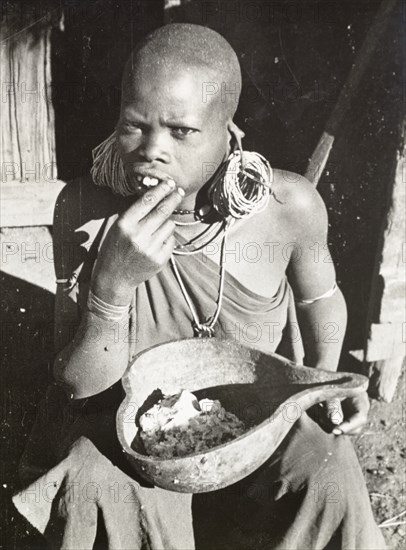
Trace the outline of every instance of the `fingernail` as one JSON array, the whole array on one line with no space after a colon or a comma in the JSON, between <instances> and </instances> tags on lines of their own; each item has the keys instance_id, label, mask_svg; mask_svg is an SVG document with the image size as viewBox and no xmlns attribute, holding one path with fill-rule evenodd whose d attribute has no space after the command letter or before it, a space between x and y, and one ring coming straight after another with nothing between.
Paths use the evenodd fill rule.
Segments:
<instances>
[{"instance_id":1,"label":"fingernail","mask_svg":"<svg viewBox=\"0 0 406 550\"><path fill-rule=\"evenodd\" d=\"M333 434L339 436L337 435L342 435L343 433L343 431L342 430L338 428L334 428L332 431Z\"/></svg>"},{"instance_id":2,"label":"fingernail","mask_svg":"<svg viewBox=\"0 0 406 550\"><path fill-rule=\"evenodd\" d=\"M174 188L176 185L174 180L170 179L169 180L168 178L167 183L170 188Z\"/></svg>"},{"instance_id":3,"label":"fingernail","mask_svg":"<svg viewBox=\"0 0 406 550\"><path fill-rule=\"evenodd\" d=\"M184 197L185 195L185 191L183 189L179 187L177 190L180 196Z\"/></svg>"}]
</instances>

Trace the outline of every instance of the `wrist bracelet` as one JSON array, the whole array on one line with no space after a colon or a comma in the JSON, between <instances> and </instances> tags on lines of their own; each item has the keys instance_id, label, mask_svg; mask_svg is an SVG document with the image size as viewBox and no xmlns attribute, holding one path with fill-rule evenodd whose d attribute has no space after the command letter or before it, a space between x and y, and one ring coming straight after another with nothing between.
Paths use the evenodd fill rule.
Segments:
<instances>
[{"instance_id":1,"label":"wrist bracelet","mask_svg":"<svg viewBox=\"0 0 406 550\"><path fill-rule=\"evenodd\" d=\"M120 306L112 305L98 298L90 289L87 300L87 306L88 310L97 316L105 320L117 322L123 320L123 318L127 318L131 308L131 304L124 306Z\"/></svg>"}]
</instances>

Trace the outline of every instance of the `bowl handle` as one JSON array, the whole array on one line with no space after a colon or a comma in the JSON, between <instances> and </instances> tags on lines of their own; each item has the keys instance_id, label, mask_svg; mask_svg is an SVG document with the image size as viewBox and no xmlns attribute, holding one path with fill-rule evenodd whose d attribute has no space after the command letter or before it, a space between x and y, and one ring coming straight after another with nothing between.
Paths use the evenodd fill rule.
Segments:
<instances>
[{"instance_id":1,"label":"bowl handle","mask_svg":"<svg viewBox=\"0 0 406 550\"><path fill-rule=\"evenodd\" d=\"M306 409L320 402L331 400L336 398L342 400L356 396L366 391L368 387L369 381L367 377L358 374L339 372L341 373L333 373L337 376L330 383L326 382L308 390L303 391L302 394L298 400L303 408Z\"/></svg>"}]
</instances>

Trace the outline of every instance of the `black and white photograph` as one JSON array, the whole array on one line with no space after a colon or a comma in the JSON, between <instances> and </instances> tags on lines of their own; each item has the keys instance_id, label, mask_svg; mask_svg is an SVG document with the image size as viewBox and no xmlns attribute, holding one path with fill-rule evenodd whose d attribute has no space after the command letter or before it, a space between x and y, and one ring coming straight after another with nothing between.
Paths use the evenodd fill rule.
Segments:
<instances>
[{"instance_id":1,"label":"black and white photograph","mask_svg":"<svg viewBox=\"0 0 406 550\"><path fill-rule=\"evenodd\" d=\"M401 550L406 547L406 171L405 159L406 1L398 0L3 0L0 7L1 165L0 195L1 411L1 550Z\"/></svg>"}]
</instances>

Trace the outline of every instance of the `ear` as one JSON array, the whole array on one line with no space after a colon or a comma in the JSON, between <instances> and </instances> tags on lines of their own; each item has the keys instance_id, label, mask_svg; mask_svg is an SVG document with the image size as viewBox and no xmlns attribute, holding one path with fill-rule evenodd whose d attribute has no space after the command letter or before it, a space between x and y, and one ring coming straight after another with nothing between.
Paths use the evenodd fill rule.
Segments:
<instances>
[{"instance_id":1,"label":"ear","mask_svg":"<svg viewBox=\"0 0 406 550\"><path fill-rule=\"evenodd\" d=\"M227 124L227 128L229 133L231 136L231 141L230 145L231 147L231 151L233 152L237 149L241 150L242 152L242 139L244 138L245 134L231 119Z\"/></svg>"}]
</instances>

